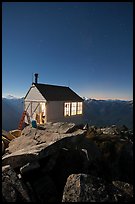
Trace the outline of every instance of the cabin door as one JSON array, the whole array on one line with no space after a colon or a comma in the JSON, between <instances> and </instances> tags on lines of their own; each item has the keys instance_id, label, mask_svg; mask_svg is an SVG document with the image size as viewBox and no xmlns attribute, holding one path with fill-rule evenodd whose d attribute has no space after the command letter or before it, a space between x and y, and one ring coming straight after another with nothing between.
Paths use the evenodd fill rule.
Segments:
<instances>
[{"instance_id":1,"label":"cabin door","mask_svg":"<svg viewBox=\"0 0 135 204\"><path fill-rule=\"evenodd\" d=\"M44 124L45 123L45 119L46 113L45 103L40 103L40 115L39 113L40 117L40 124Z\"/></svg>"}]
</instances>

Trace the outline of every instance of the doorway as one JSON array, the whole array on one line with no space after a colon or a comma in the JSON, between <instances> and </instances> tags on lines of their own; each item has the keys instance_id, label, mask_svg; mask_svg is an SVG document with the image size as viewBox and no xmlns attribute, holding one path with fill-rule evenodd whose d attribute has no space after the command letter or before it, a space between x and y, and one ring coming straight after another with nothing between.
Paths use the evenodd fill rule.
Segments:
<instances>
[{"instance_id":1,"label":"doorway","mask_svg":"<svg viewBox=\"0 0 135 204\"><path fill-rule=\"evenodd\" d=\"M45 122L46 111L45 107L45 103L40 103L40 111L39 116L40 124L44 124Z\"/></svg>"}]
</instances>

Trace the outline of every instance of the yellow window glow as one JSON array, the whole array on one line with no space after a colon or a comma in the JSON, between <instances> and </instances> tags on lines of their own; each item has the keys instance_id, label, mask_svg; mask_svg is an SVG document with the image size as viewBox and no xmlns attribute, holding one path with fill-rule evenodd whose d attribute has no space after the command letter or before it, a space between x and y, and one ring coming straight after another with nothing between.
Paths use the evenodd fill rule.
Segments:
<instances>
[{"instance_id":1,"label":"yellow window glow","mask_svg":"<svg viewBox=\"0 0 135 204\"><path fill-rule=\"evenodd\" d=\"M77 107L77 103L76 102L72 102L71 107L71 115L76 115Z\"/></svg>"},{"instance_id":2,"label":"yellow window glow","mask_svg":"<svg viewBox=\"0 0 135 204\"><path fill-rule=\"evenodd\" d=\"M82 102L78 102L77 105L77 114L82 114Z\"/></svg>"},{"instance_id":3,"label":"yellow window glow","mask_svg":"<svg viewBox=\"0 0 135 204\"><path fill-rule=\"evenodd\" d=\"M70 116L70 103L64 103L64 116Z\"/></svg>"}]
</instances>

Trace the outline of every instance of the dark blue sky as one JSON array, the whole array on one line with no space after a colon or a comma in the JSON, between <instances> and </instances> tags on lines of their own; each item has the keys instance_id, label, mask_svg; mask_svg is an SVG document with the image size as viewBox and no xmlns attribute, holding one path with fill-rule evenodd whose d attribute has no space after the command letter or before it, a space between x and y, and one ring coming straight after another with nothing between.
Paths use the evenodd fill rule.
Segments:
<instances>
[{"instance_id":1,"label":"dark blue sky","mask_svg":"<svg viewBox=\"0 0 135 204\"><path fill-rule=\"evenodd\" d=\"M11 94L15 96L24 96L30 87L32 80L32 73L39 72L39 82L44 83L68 86L81 96L104 99L108 98L119 99L127 99L129 100L133 98L133 7L132 3L117 2L107 3L80 2L72 3L52 2L48 3L44 2L40 3L35 2L15 3L8 3L2 3L2 95Z\"/></svg>"}]
</instances>

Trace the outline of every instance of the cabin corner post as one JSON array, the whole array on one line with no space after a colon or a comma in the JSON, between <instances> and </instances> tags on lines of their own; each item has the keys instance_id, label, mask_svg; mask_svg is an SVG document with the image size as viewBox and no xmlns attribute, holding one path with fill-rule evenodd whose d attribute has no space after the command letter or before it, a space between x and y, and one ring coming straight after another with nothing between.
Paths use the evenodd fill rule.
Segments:
<instances>
[{"instance_id":1,"label":"cabin corner post","mask_svg":"<svg viewBox=\"0 0 135 204\"><path fill-rule=\"evenodd\" d=\"M25 105L25 101L24 99L23 110L24 112L26 107Z\"/></svg>"},{"instance_id":2,"label":"cabin corner post","mask_svg":"<svg viewBox=\"0 0 135 204\"><path fill-rule=\"evenodd\" d=\"M32 118L32 102L31 100L30 105L31 109L30 110L31 120Z\"/></svg>"}]
</instances>

